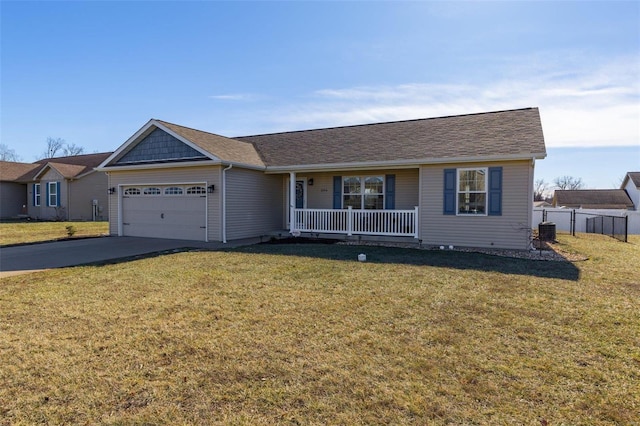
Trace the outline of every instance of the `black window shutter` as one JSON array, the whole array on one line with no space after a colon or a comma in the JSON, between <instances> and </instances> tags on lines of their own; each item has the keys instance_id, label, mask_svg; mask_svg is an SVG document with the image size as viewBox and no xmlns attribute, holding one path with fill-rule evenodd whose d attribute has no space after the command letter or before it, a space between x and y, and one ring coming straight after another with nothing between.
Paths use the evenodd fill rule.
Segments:
<instances>
[{"instance_id":1,"label":"black window shutter","mask_svg":"<svg viewBox=\"0 0 640 426\"><path fill-rule=\"evenodd\" d=\"M342 209L342 176L333 176L333 209Z\"/></svg>"},{"instance_id":2,"label":"black window shutter","mask_svg":"<svg viewBox=\"0 0 640 426\"><path fill-rule=\"evenodd\" d=\"M385 176L385 209L391 210L395 209L395 180L396 176L392 174Z\"/></svg>"},{"instance_id":3,"label":"black window shutter","mask_svg":"<svg viewBox=\"0 0 640 426\"><path fill-rule=\"evenodd\" d=\"M488 210L488 215L493 216L500 216L502 213L502 167L489 167L489 179Z\"/></svg>"},{"instance_id":4,"label":"black window shutter","mask_svg":"<svg viewBox=\"0 0 640 426\"><path fill-rule=\"evenodd\" d=\"M443 215L455 215L456 213L455 209L456 205L455 196L456 198L456 168L452 169L444 169L444 181L443 204Z\"/></svg>"}]
</instances>

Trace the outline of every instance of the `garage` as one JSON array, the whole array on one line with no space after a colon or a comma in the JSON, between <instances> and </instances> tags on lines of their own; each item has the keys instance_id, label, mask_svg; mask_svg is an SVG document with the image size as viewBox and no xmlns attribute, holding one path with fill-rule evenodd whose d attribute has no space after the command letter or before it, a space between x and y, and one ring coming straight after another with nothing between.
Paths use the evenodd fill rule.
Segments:
<instances>
[{"instance_id":1,"label":"garage","mask_svg":"<svg viewBox=\"0 0 640 426\"><path fill-rule=\"evenodd\" d=\"M206 225L206 201L207 193L205 184L168 184L164 185L139 185L121 186L122 197L121 202L121 235L128 236L175 239L206 241L207 232Z\"/></svg>"}]
</instances>

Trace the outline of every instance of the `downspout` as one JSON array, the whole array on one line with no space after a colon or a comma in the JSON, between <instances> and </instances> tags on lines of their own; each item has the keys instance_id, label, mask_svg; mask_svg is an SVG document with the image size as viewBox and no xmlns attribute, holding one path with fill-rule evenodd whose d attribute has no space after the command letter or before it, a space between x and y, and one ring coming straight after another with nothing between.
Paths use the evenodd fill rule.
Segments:
<instances>
[{"instance_id":1,"label":"downspout","mask_svg":"<svg viewBox=\"0 0 640 426\"><path fill-rule=\"evenodd\" d=\"M296 195L296 172L289 172L289 183L289 230L292 234L296 231L295 226L295 211L296 203L295 199Z\"/></svg>"},{"instance_id":2,"label":"downspout","mask_svg":"<svg viewBox=\"0 0 640 426\"><path fill-rule=\"evenodd\" d=\"M234 166L230 163L229 166L222 170L222 215L222 242L227 244L226 235L226 171L230 170Z\"/></svg>"}]
</instances>

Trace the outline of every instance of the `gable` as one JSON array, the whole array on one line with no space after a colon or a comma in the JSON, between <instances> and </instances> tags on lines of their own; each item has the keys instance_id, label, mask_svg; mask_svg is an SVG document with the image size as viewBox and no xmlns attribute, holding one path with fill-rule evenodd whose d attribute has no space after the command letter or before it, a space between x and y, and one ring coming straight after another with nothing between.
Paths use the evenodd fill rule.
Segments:
<instances>
[{"instance_id":1,"label":"gable","mask_svg":"<svg viewBox=\"0 0 640 426\"><path fill-rule=\"evenodd\" d=\"M161 129L157 128L148 135L116 161L114 164L119 165L125 165L143 163L172 161L191 160L205 160L209 158Z\"/></svg>"}]
</instances>

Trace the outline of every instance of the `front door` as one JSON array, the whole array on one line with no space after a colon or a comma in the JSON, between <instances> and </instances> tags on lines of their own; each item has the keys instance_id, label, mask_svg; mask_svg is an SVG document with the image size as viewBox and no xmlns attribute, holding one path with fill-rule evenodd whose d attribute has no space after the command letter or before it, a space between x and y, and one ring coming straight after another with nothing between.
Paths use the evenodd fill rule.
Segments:
<instances>
[{"instance_id":1,"label":"front door","mask_svg":"<svg viewBox=\"0 0 640 426\"><path fill-rule=\"evenodd\" d=\"M305 208L306 190L306 180L296 180L296 199L295 208L296 208L300 209Z\"/></svg>"}]
</instances>

